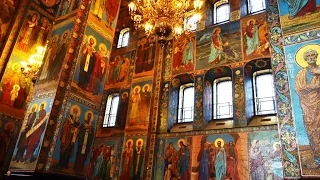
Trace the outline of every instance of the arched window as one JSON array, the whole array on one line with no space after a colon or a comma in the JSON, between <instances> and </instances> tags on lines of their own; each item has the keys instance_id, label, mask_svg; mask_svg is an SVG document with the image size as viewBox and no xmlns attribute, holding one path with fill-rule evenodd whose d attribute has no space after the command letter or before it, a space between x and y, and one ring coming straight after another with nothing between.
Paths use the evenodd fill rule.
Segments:
<instances>
[{"instance_id":1,"label":"arched window","mask_svg":"<svg viewBox=\"0 0 320 180\"><path fill-rule=\"evenodd\" d=\"M259 115L274 114L276 113L276 107L275 100L274 85L273 76L270 69L266 70L264 70L258 71L253 74L254 92L255 113L255 115Z\"/></svg>"},{"instance_id":2,"label":"arched window","mask_svg":"<svg viewBox=\"0 0 320 180\"><path fill-rule=\"evenodd\" d=\"M248 0L248 13L250 14L258 12L263 10L266 9L266 4L265 0Z\"/></svg>"},{"instance_id":3,"label":"arched window","mask_svg":"<svg viewBox=\"0 0 320 180\"><path fill-rule=\"evenodd\" d=\"M216 79L213 84L213 105L214 113L213 111L214 119L221 119L232 118L233 116L233 105L232 86L232 81L230 77L221 77L223 78Z\"/></svg>"},{"instance_id":4,"label":"arched window","mask_svg":"<svg viewBox=\"0 0 320 180\"><path fill-rule=\"evenodd\" d=\"M180 86L179 97L178 119L178 123L191 122L193 121L194 117L194 83L189 83Z\"/></svg>"},{"instance_id":5,"label":"arched window","mask_svg":"<svg viewBox=\"0 0 320 180\"><path fill-rule=\"evenodd\" d=\"M229 20L230 18L230 8L228 0L221 0L219 1L214 4L214 24L221 23Z\"/></svg>"},{"instance_id":6,"label":"arched window","mask_svg":"<svg viewBox=\"0 0 320 180\"><path fill-rule=\"evenodd\" d=\"M107 99L107 103L105 112L105 116L103 124L103 127L114 127L116 122L117 116L118 107L119 103L119 94L116 93L114 94L109 95Z\"/></svg>"},{"instance_id":7,"label":"arched window","mask_svg":"<svg viewBox=\"0 0 320 180\"><path fill-rule=\"evenodd\" d=\"M128 46L129 40L129 36L130 28L125 28L121 30L119 36L117 48L120 48Z\"/></svg>"}]
</instances>

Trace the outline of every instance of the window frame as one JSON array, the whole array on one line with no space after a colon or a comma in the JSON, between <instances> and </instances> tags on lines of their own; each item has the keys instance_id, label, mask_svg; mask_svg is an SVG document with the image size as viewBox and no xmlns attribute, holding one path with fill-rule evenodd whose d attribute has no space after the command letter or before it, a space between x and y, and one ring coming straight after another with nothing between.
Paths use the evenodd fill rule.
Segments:
<instances>
[{"instance_id":1,"label":"window frame","mask_svg":"<svg viewBox=\"0 0 320 180\"><path fill-rule=\"evenodd\" d=\"M213 81L213 86L212 84L213 92L213 100L212 105L213 111L213 115L212 115L214 120L232 119L233 119L234 115L234 107L233 102L234 104L233 91L233 87L232 89L233 82L231 77L220 77L222 78L218 78ZM229 81L231 82L231 101L229 107L231 107L230 112L230 117L224 117L225 115L218 115L218 97L219 93L217 89L218 84L224 82L226 82ZM219 117L222 116L224 116L223 117Z\"/></svg>"},{"instance_id":2,"label":"window frame","mask_svg":"<svg viewBox=\"0 0 320 180\"><path fill-rule=\"evenodd\" d=\"M116 127L117 117L118 119L118 113L120 101L120 94L118 93L112 93L114 94L109 94L107 100L105 110L104 118L102 126L104 128L111 128ZM111 114L111 113L114 107L113 108L114 99L117 98L118 98L118 102L116 106L116 112L114 116L114 120L113 125L110 125L110 117L111 119L113 114ZM106 109L109 108L109 110Z\"/></svg>"},{"instance_id":3,"label":"window frame","mask_svg":"<svg viewBox=\"0 0 320 180\"><path fill-rule=\"evenodd\" d=\"M130 28L123 28L120 32L119 34L117 46L118 50L120 48L127 47L129 43L130 35ZM125 45L124 42L124 38L127 33L128 35L128 39Z\"/></svg>"},{"instance_id":4,"label":"window frame","mask_svg":"<svg viewBox=\"0 0 320 180\"><path fill-rule=\"evenodd\" d=\"M231 21L230 20L230 5L228 0L222 0L215 2L213 5L213 24L221 24L227 22ZM229 9L229 16L227 20L221 21L218 22L217 17L217 10L223 6L226 6L227 5Z\"/></svg>"},{"instance_id":5,"label":"window frame","mask_svg":"<svg viewBox=\"0 0 320 180\"><path fill-rule=\"evenodd\" d=\"M266 0L262 0L264 3L264 9L254 11L250 10L251 8L252 7L250 2L253 1L257 1L255 0L246 0L247 6L247 14L249 15L253 14L257 14L266 10Z\"/></svg>"},{"instance_id":6,"label":"window frame","mask_svg":"<svg viewBox=\"0 0 320 180\"><path fill-rule=\"evenodd\" d=\"M273 102L274 110L274 112L266 113L259 113L258 106L259 106L257 101L258 97L257 82L257 77L265 75L271 75L273 77L273 74L271 69L267 69L263 70L255 71L252 76L253 90L253 96L254 112L254 116L260 116L273 115L277 114L277 110L276 101L275 93L274 78L273 79L272 77L273 83L272 91L273 97L265 97L268 98L272 98Z\"/></svg>"},{"instance_id":7,"label":"window frame","mask_svg":"<svg viewBox=\"0 0 320 180\"><path fill-rule=\"evenodd\" d=\"M193 90L195 93L195 88L194 83L189 83L181 85L180 84L179 96L178 107L177 120L177 124L188 123L192 122L194 121L194 92L193 94L193 102L191 111L193 112L192 115L191 121L185 121L184 118L183 113L184 115L184 111L183 111L185 107L184 106L184 97L185 90L189 88L193 88Z\"/></svg>"}]
</instances>

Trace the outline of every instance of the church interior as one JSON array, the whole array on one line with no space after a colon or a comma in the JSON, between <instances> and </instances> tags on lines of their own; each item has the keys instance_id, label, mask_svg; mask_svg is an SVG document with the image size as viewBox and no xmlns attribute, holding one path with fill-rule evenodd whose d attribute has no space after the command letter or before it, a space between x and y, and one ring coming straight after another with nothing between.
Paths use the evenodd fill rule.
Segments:
<instances>
[{"instance_id":1,"label":"church interior","mask_svg":"<svg viewBox=\"0 0 320 180\"><path fill-rule=\"evenodd\" d=\"M0 5L0 178L15 179L48 179L129 180L247 180L320 179L320 0L79 0L1 0Z\"/></svg>"}]
</instances>

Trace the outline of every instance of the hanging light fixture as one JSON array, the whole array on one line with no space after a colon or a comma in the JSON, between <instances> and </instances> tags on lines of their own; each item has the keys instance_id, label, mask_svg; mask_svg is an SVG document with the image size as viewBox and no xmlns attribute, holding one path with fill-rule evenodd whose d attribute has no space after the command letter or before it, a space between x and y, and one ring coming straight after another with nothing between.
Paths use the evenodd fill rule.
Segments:
<instances>
[{"instance_id":1,"label":"hanging light fixture","mask_svg":"<svg viewBox=\"0 0 320 180\"><path fill-rule=\"evenodd\" d=\"M190 0L134 0L129 3L129 11L131 18L134 22L135 29L144 29L146 35L156 34L158 37L160 45L166 43L166 38L173 32L174 37L178 37L186 31L191 31L192 29L184 24L186 18L192 17L196 24L199 22L201 18L200 10L203 4L203 0L193 0L193 8L190 4Z\"/></svg>"}]
</instances>

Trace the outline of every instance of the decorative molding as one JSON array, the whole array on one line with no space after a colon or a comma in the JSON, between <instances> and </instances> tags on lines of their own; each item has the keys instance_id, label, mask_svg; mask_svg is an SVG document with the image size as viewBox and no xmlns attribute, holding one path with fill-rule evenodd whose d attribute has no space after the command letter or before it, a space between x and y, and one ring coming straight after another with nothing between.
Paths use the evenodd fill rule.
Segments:
<instances>
[{"instance_id":1,"label":"decorative molding","mask_svg":"<svg viewBox=\"0 0 320 180\"><path fill-rule=\"evenodd\" d=\"M315 39L319 39L320 37L320 29L313 29L306 32L304 32L286 36L287 37L283 37L284 46L291 45L304 42L307 41L313 40Z\"/></svg>"},{"instance_id":2,"label":"decorative molding","mask_svg":"<svg viewBox=\"0 0 320 180\"><path fill-rule=\"evenodd\" d=\"M198 130L202 129L204 125L203 114L203 82L204 80L203 75L201 75L195 77L195 84L194 89L195 87L194 107L194 119L193 128L194 130Z\"/></svg>"},{"instance_id":3,"label":"decorative molding","mask_svg":"<svg viewBox=\"0 0 320 180\"><path fill-rule=\"evenodd\" d=\"M73 78L74 73L76 66L77 58L80 51L79 51L85 30L86 24L88 18L89 10L87 7L90 7L92 0L82 0L82 1L78 10L77 16L75 19L75 23L72 34L76 33L78 36L73 35L71 39L68 47L69 51L65 57L63 67L59 81L59 84L62 83L65 85L57 87L57 91L52 110L49 118L52 123L47 125L47 126L43 141L48 141L47 147L41 147L40 156L46 158L39 158L37 164L37 171L50 170L56 145L58 139L59 131L63 118L63 114L68 106L67 102L68 96L71 91L71 85Z\"/></svg>"},{"instance_id":4,"label":"decorative molding","mask_svg":"<svg viewBox=\"0 0 320 180\"><path fill-rule=\"evenodd\" d=\"M181 136L185 136L204 135L220 134L239 133L250 132L263 131L276 130L279 128L275 125L271 125L273 126L266 126L248 127L235 128L225 129L210 130L200 131L194 131L178 133L173 133L159 134L158 137L159 138L174 137Z\"/></svg>"},{"instance_id":5,"label":"decorative molding","mask_svg":"<svg viewBox=\"0 0 320 180\"><path fill-rule=\"evenodd\" d=\"M272 66L274 74L276 96L277 106L277 113L279 125L279 131L281 143L282 151L282 158L284 173L284 178L296 178L300 177L300 172L297 143L295 126L293 121L291 103L291 96L290 96L287 70L285 60L283 46L282 31L280 23L280 16L277 1L267 0L267 9L268 17L267 21L269 28Z\"/></svg>"},{"instance_id":6,"label":"decorative molding","mask_svg":"<svg viewBox=\"0 0 320 180\"><path fill-rule=\"evenodd\" d=\"M71 93L69 97L69 99L71 99L76 101L82 104L95 110L100 110L100 105L101 104L97 105L91 102L84 98L83 98L76 94L72 93Z\"/></svg>"}]
</instances>

